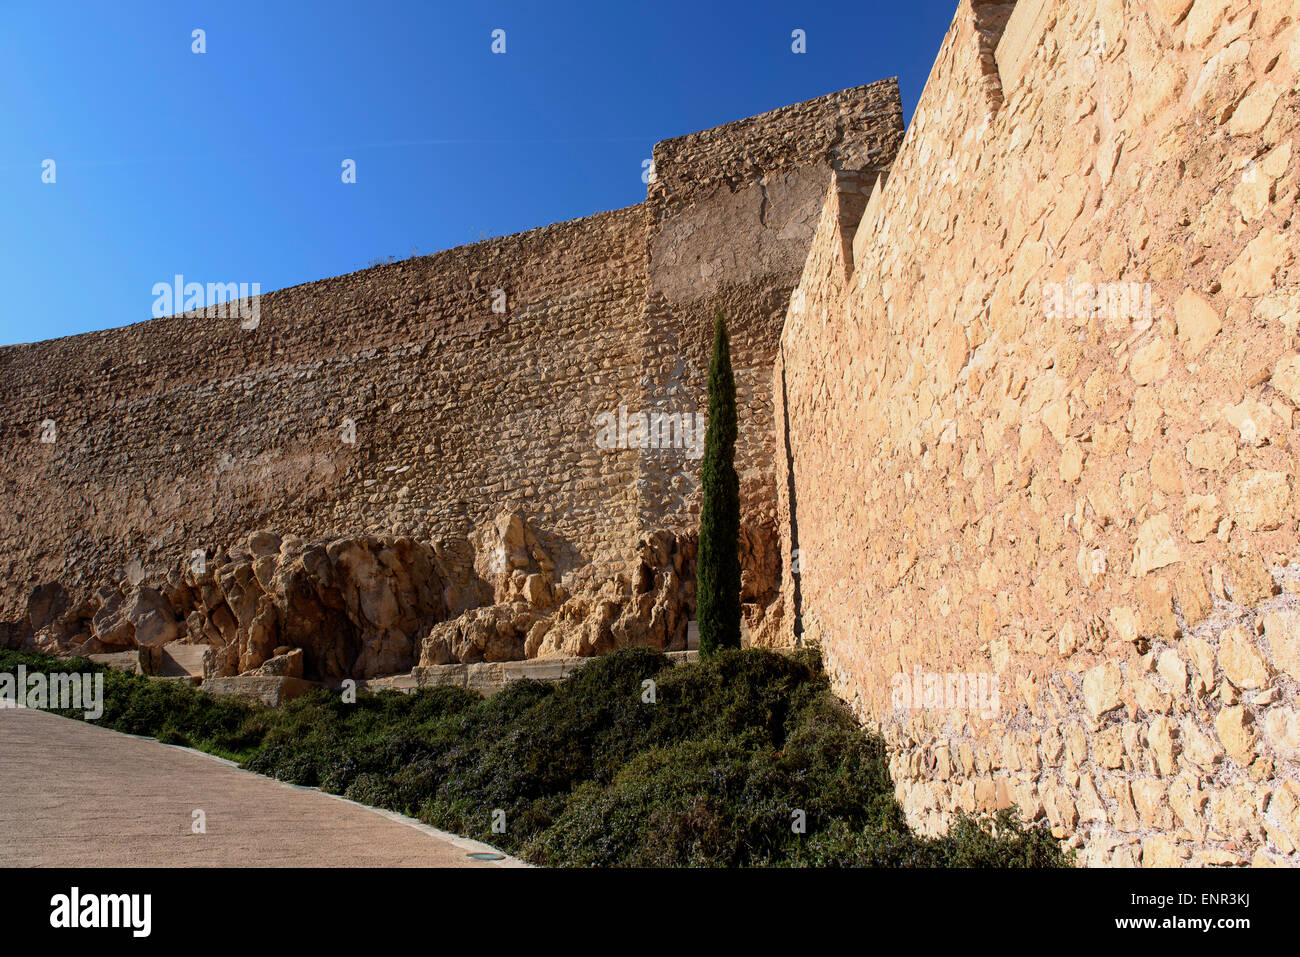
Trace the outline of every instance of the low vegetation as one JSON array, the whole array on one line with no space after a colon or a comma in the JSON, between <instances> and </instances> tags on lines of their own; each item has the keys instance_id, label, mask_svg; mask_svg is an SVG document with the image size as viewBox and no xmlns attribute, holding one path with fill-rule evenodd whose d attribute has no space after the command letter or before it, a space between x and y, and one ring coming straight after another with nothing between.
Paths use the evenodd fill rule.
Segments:
<instances>
[{"instance_id":1,"label":"low vegetation","mask_svg":"<svg viewBox=\"0 0 1300 957\"><path fill-rule=\"evenodd\" d=\"M944 838L924 838L910 831L893 796L883 743L860 728L831 692L815 656L724 649L706 661L674 666L663 654L645 649L627 649L595 660L558 685L519 680L489 699L462 688L440 687L410 693L359 694L351 705L336 692L317 690L277 710L213 698L189 686L106 671L103 726L229 756L253 771L418 817L431 825L478 838L539 864L590 866L1065 866L1071 862L1042 826L1024 826L1008 811L993 820L960 818ZM102 670L84 660L61 660L33 654L0 651L0 672Z\"/></svg>"}]
</instances>

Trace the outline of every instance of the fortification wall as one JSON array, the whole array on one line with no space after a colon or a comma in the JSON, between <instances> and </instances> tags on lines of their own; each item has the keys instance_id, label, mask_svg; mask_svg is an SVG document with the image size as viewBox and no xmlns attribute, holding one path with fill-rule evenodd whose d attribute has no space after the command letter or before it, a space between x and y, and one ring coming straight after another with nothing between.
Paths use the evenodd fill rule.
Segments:
<instances>
[{"instance_id":1,"label":"fortification wall","mask_svg":"<svg viewBox=\"0 0 1300 957\"><path fill-rule=\"evenodd\" d=\"M744 531L746 628L748 640L766 644L776 639L779 618L760 615L772 604L780 574L780 555L776 546L774 430L771 372L786 306L802 271L824 196L826 179L832 170L865 170L870 177L893 161L904 131L897 79L888 79L657 144L654 154L655 177L648 190L648 288L643 345L642 407L672 411L689 404L705 412L708 368L716 312L727 317L737 389L738 431L737 457ZM684 461L672 451L641 450L637 487L642 526L690 530L698 525L698 461Z\"/></svg>"},{"instance_id":2,"label":"fortification wall","mask_svg":"<svg viewBox=\"0 0 1300 957\"><path fill-rule=\"evenodd\" d=\"M555 538L562 572L583 567L624 548L637 527L629 466L603 455L593 442L591 406L612 404L636 382L635 342L645 294L644 211L635 207L263 295L258 327L244 330L238 318L170 317L119 329L0 350L4 433L17 439L3 444L6 520L0 529L6 581L5 614L12 616L36 582L120 577L133 562L150 578L201 548L225 546L255 528L270 527L310 536L379 532L429 539L462 539L505 506L521 507ZM37 423L53 420L56 441L41 443ZM506 291L506 312L492 312L494 289Z\"/></svg>"},{"instance_id":3,"label":"fortification wall","mask_svg":"<svg viewBox=\"0 0 1300 957\"><path fill-rule=\"evenodd\" d=\"M789 628L821 642L837 686L867 722L884 729L900 798L915 825L940 830L957 810L990 810L1013 802L1080 848L1085 864L1300 863L1300 546L1295 535L1300 298L1295 255L1300 39L1293 3L1231 0L1023 0L1016 6L962 1L888 180L857 217L861 185L836 176L784 328L776 376L779 508L786 548L799 548L799 573L785 576ZM946 675L997 676L996 710L943 696ZM1085 284L1101 285L1096 309Z\"/></svg>"},{"instance_id":4,"label":"fortification wall","mask_svg":"<svg viewBox=\"0 0 1300 957\"><path fill-rule=\"evenodd\" d=\"M57 340L0 349L0 622L22 623L36 587L58 582L76 602L103 582L160 582L200 551L211 557L262 528L308 540L370 534L435 543L444 574L471 583L484 572L470 536L506 510L523 515L552 568L545 571L571 594L637 567L638 538L656 528L692 529L699 460L686 448L609 447L601 442L602 416L654 411L705 413L705 370L714 309L725 311L735 343L746 430L740 449L747 503L772 495L770 369L782 311L806 254L826 175L836 162L888 162L903 134L897 84L885 80L658 145L648 203L262 295L258 323L188 314ZM778 572L769 503L749 555L755 617L773 596ZM493 594L487 582L460 592L452 607Z\"/></svg>"}]
</instances>

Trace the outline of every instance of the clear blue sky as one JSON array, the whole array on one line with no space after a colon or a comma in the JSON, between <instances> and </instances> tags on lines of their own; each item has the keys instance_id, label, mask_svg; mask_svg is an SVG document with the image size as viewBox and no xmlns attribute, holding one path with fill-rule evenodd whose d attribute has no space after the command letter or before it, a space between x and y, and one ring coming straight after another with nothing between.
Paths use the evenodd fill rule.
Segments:
<instances>
[{"instance_id":1,"label":"clear blue sky","mask_svg":"<svg viewBox=\"0 0 1300 957\"><path fill-rule=\"evenodd\" d=\"M263 292L362 268L378 258L428 252L642 201L642 164L655 142L887 76L899 76L909 119L955 8L955 0L820 2L530 2L524 3L232 0L211 2L0 2L0 207L5 243L0 262L0 344L39 340L149 319L154 286L178 273L199 282L260 282ZM357 161L357 184L340 182L344 158ZM807 53L791 53L791 31L806 30ZM506 54L491 53L491 32L506 30ZM191 53L193 29L206 30L206 54ZM42 184L43 160L54 159L56 183Z\"/></svg>"}]
</instances>

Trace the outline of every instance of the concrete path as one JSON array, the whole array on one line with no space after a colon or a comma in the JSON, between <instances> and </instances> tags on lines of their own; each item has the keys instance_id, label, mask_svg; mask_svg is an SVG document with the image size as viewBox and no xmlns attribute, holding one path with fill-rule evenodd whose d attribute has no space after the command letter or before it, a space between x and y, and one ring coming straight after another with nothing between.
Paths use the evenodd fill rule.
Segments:
<instances>
[{"instance_id":1,"label":"concrete path","mask_svg":"<svg viewBox=\"0 0 1300 957\"><path fill-rule=\"evenodd\" d=\"M462 867L521 866L515 859L484 863L467 857L468 853L493 851L487 845L435 830L410 819L246 772L222 759L34 710L0 708L0 866L144 867L149 866ZM191 833L196 809L206 814L206 834Z\"/></svg>"}]
</instances>

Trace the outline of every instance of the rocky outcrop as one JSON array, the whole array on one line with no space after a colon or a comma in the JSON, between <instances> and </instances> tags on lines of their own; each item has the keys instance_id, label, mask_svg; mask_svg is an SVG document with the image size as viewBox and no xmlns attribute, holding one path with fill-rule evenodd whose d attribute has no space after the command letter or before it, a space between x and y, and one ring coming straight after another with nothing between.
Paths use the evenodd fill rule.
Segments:
<instances>
[{"instance_id":1,"label":"rocky outcrop","mask_svg":"<svg viewBox=\"0 0 1300 957\"><path fill-rule=\"evenodd\" d=\"M347 537L312 542L259 530L234 547L193 562L160 585L103 584L77 605L58 584L43 585L33 593L27 613L31 631L24 644L46 652L86 655L165 645L178 639L209 646L204 659L205 677L257 674L328 680L407 671L415 662L415 643L445 614L442 576L434 548L405 538Z\"/></svg>"},{"instance_id":2,"label":"rocky outcrop","mask_svg":"<svg viewBox=\"0 0 1300 957\"><path fill-rule=\"evenodd\" d=\"M55 654L102 655L136 650L162 661L163 647L200 646L205 679L241 676L300 678L325 682L405 673L413 667L595 655L630 645L684 651L695 602L696 535L662 530L642 536L624 570L573 595L555 576L556 564L542 537L518 511L506 510L467 537L474 556L468 568L445 561L443 547L402 538L355 536L310 541L259 529L229 548L195 560L160 583L125 582L100 585L78 602L58 582L37 587L28 602L26 646ZM771 529L744 529L741 544L744 619L751 643L763 643L780 619L780 604L773 604L780 572Z\"/></svg>"},{"instance_id":3,"label":"rocky outcrop","mask_svg":"<svg viewBox=\"0 0 1300 957\"><path fill-rule=\"evenodd\" d=\"M434 626L421 646L421 666L514 660L525 658L593 655L632 645L678 651L686 647L687 620L694 608L694 541L662 530L641 538L628 570L604 581L591 591L572 596L552 580L553 562L521 514L507 512L473 537L476 550L475 568L492 581L495 602Z\"/></svg>"},{"instance_id":4,"label":"rocky outcrop","mask_svg":"<svg viewBox=\"0 0 1300 957\"><path fill-rule=\"evenodd\" d=\"M595 655L623 647L640 646L670 651L686 650L688 625L695 608L695 568L697 541L695 534L658 530L639 538L633 557L624 571L575 596L551 580L552 562L521 515L505 513L475 537L476 553L475 568L493 580L495 602L434 626L421 645L420 666ZM780 637L780 564L773 529L746 527L742 531L742 605L748 644L772 644Z\"/></svg>"},{"instance_id":5,"label":"rocky outcrop","mask_svg":"<svg viewBox=\"0 0 1300 957\"><path fill-rule=\"evenodd\" d=\"M302 649L302 672L313 681L358 678L407 670L414 662L412 639L444 616L441 582L433 549L405 538L353 537L311 542L259 532L250 536L246 547L216 566L186 577L199 598L187 619L191 640L206 641L212 648L204 672L217 676L253 672L292 649Z\"/></svg>"}]
</instances>

